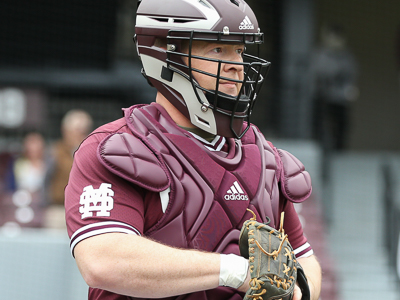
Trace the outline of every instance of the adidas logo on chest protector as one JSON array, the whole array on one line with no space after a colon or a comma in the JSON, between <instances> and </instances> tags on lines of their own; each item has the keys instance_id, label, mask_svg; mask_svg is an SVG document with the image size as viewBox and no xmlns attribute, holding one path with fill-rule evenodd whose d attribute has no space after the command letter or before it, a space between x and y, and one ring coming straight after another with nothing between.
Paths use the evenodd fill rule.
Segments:
<instances>
[{"instance_id":1,"label":"adidas logo on chest protector","mask_svg":"<svg viewBox=\"0 0 400 300\"><path fill-rule=\"evenodd\" d=\"M245 193L240 186L237 181L235 181L232 186L228 189L224 197L224 199L228 201L233 200L241 200L248 201L249 199L247 195Z\"/></svg>"}]
</instances>

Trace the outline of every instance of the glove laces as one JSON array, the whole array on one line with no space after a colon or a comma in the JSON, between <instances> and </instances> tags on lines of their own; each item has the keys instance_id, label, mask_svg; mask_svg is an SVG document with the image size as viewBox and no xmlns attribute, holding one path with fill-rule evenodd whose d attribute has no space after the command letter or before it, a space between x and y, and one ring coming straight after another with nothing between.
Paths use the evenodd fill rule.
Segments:
<instances>
[{"instance_id":1,"label":"glove laces","mask_svg":"<svg viewBox=\"0 0 400 300\"><path fill-rule=\"evenodd\" d=\"M283 227L284 217L284 212L282 212L281 215L280 223L280 227L278 231L280 233L279 237L281 241L279 246L278 249L271 252L266 251L259 243L256 239L255 243L260 250L265 254L268 256L273 257L275 261L277 257L282 250L284 243L288 238L288 236L284 231ZM252 225L254 225L256 220L256 216L254 212L252 210L248 209L247 210L253 214L253 217L249 220L253 220ZM256 228L259 229L266 226L265 224L261 224ZM275 231L273 230L270 232L272 233Z\"/></svg>"}]
</instances>

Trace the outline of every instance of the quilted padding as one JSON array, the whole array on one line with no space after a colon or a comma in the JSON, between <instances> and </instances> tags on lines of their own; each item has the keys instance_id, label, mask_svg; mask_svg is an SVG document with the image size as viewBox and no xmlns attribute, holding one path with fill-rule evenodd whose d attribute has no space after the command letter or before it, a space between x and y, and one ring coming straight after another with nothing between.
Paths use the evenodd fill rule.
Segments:
<instances>
[{"instance_id":1,"label":"quilted padding","mask_svg":"<svg viewBox=\"0 0 400 300\"><path fill-rule=\"evenodd\" d=\"M155 192L159 192L168 188L170 184L170 180L164 166L160 162L156 155L138 138L128 133L116 133L107 137L99 144L98 153L98 157L102 164L115 174L139 186Z\"/></svg>"},{"instance_id":2,"label":"quilted padding","mask_svg":"<svg viewBox=\"0 0 400 300\"><path fill-rule=\"evenodd\" d=\"M312 191L311 182L311 178L309 174L305 169L304 165L294 156L290 153L284 150L278 149L279 154L282 162L281 177L281 190L287 199L293 202L299 203L307 199L310 195Z\"/></svg>"}]
</instances>

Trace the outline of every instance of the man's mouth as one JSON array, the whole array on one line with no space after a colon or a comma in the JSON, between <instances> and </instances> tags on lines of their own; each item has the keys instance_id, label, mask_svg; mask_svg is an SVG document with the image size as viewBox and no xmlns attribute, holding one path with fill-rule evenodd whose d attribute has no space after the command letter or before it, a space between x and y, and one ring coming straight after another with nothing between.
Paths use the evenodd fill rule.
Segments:
<instances>
[{"instance_id":1,"label":"man's mouth","mask_svg":"<svg viewBox=\"0 0 400 300\"><path fill-rule=\"evenodd\" d=\"M220 81L219 85L229 86L236 87L237 82L236 84L236 82L228 81Z\"/></svg>"}]
</instances>

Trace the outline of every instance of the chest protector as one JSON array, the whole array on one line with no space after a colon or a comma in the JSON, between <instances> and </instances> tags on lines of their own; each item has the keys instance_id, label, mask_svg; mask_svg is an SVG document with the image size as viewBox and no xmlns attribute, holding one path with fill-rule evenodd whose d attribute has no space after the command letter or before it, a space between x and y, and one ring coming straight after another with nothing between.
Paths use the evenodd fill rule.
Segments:
<instances>
[{"instance_id":1,"label":"chest protector","mask_svg":"<svg viewBox=\"0 0 400 300\"><path fill-rule=\"evenodd\" d=\"M166 196L165 213L158 223L148 230L144 235L169 245L182 248L191 248L222 253L234 253L239 255L238 240L242 223L252 216L247 210L248 207L256 213L257 219L275 226L279 223L279 201L301 202L308 198L311 192L311 180L302 163L288 152L274 148L253 125L241 140L228 139L230 151L226 157L208 150L189 133L176 126L170 117L160 105L152 105L137 105L125 110L125 119L131 133L115 133L104 139L99 146L98 156L103 165L119 176L147 190L163 194L162 199ZM214 290L190 294L178 299L244 299L236 290L221 287Z\"/></svg>"}]
</instances>

